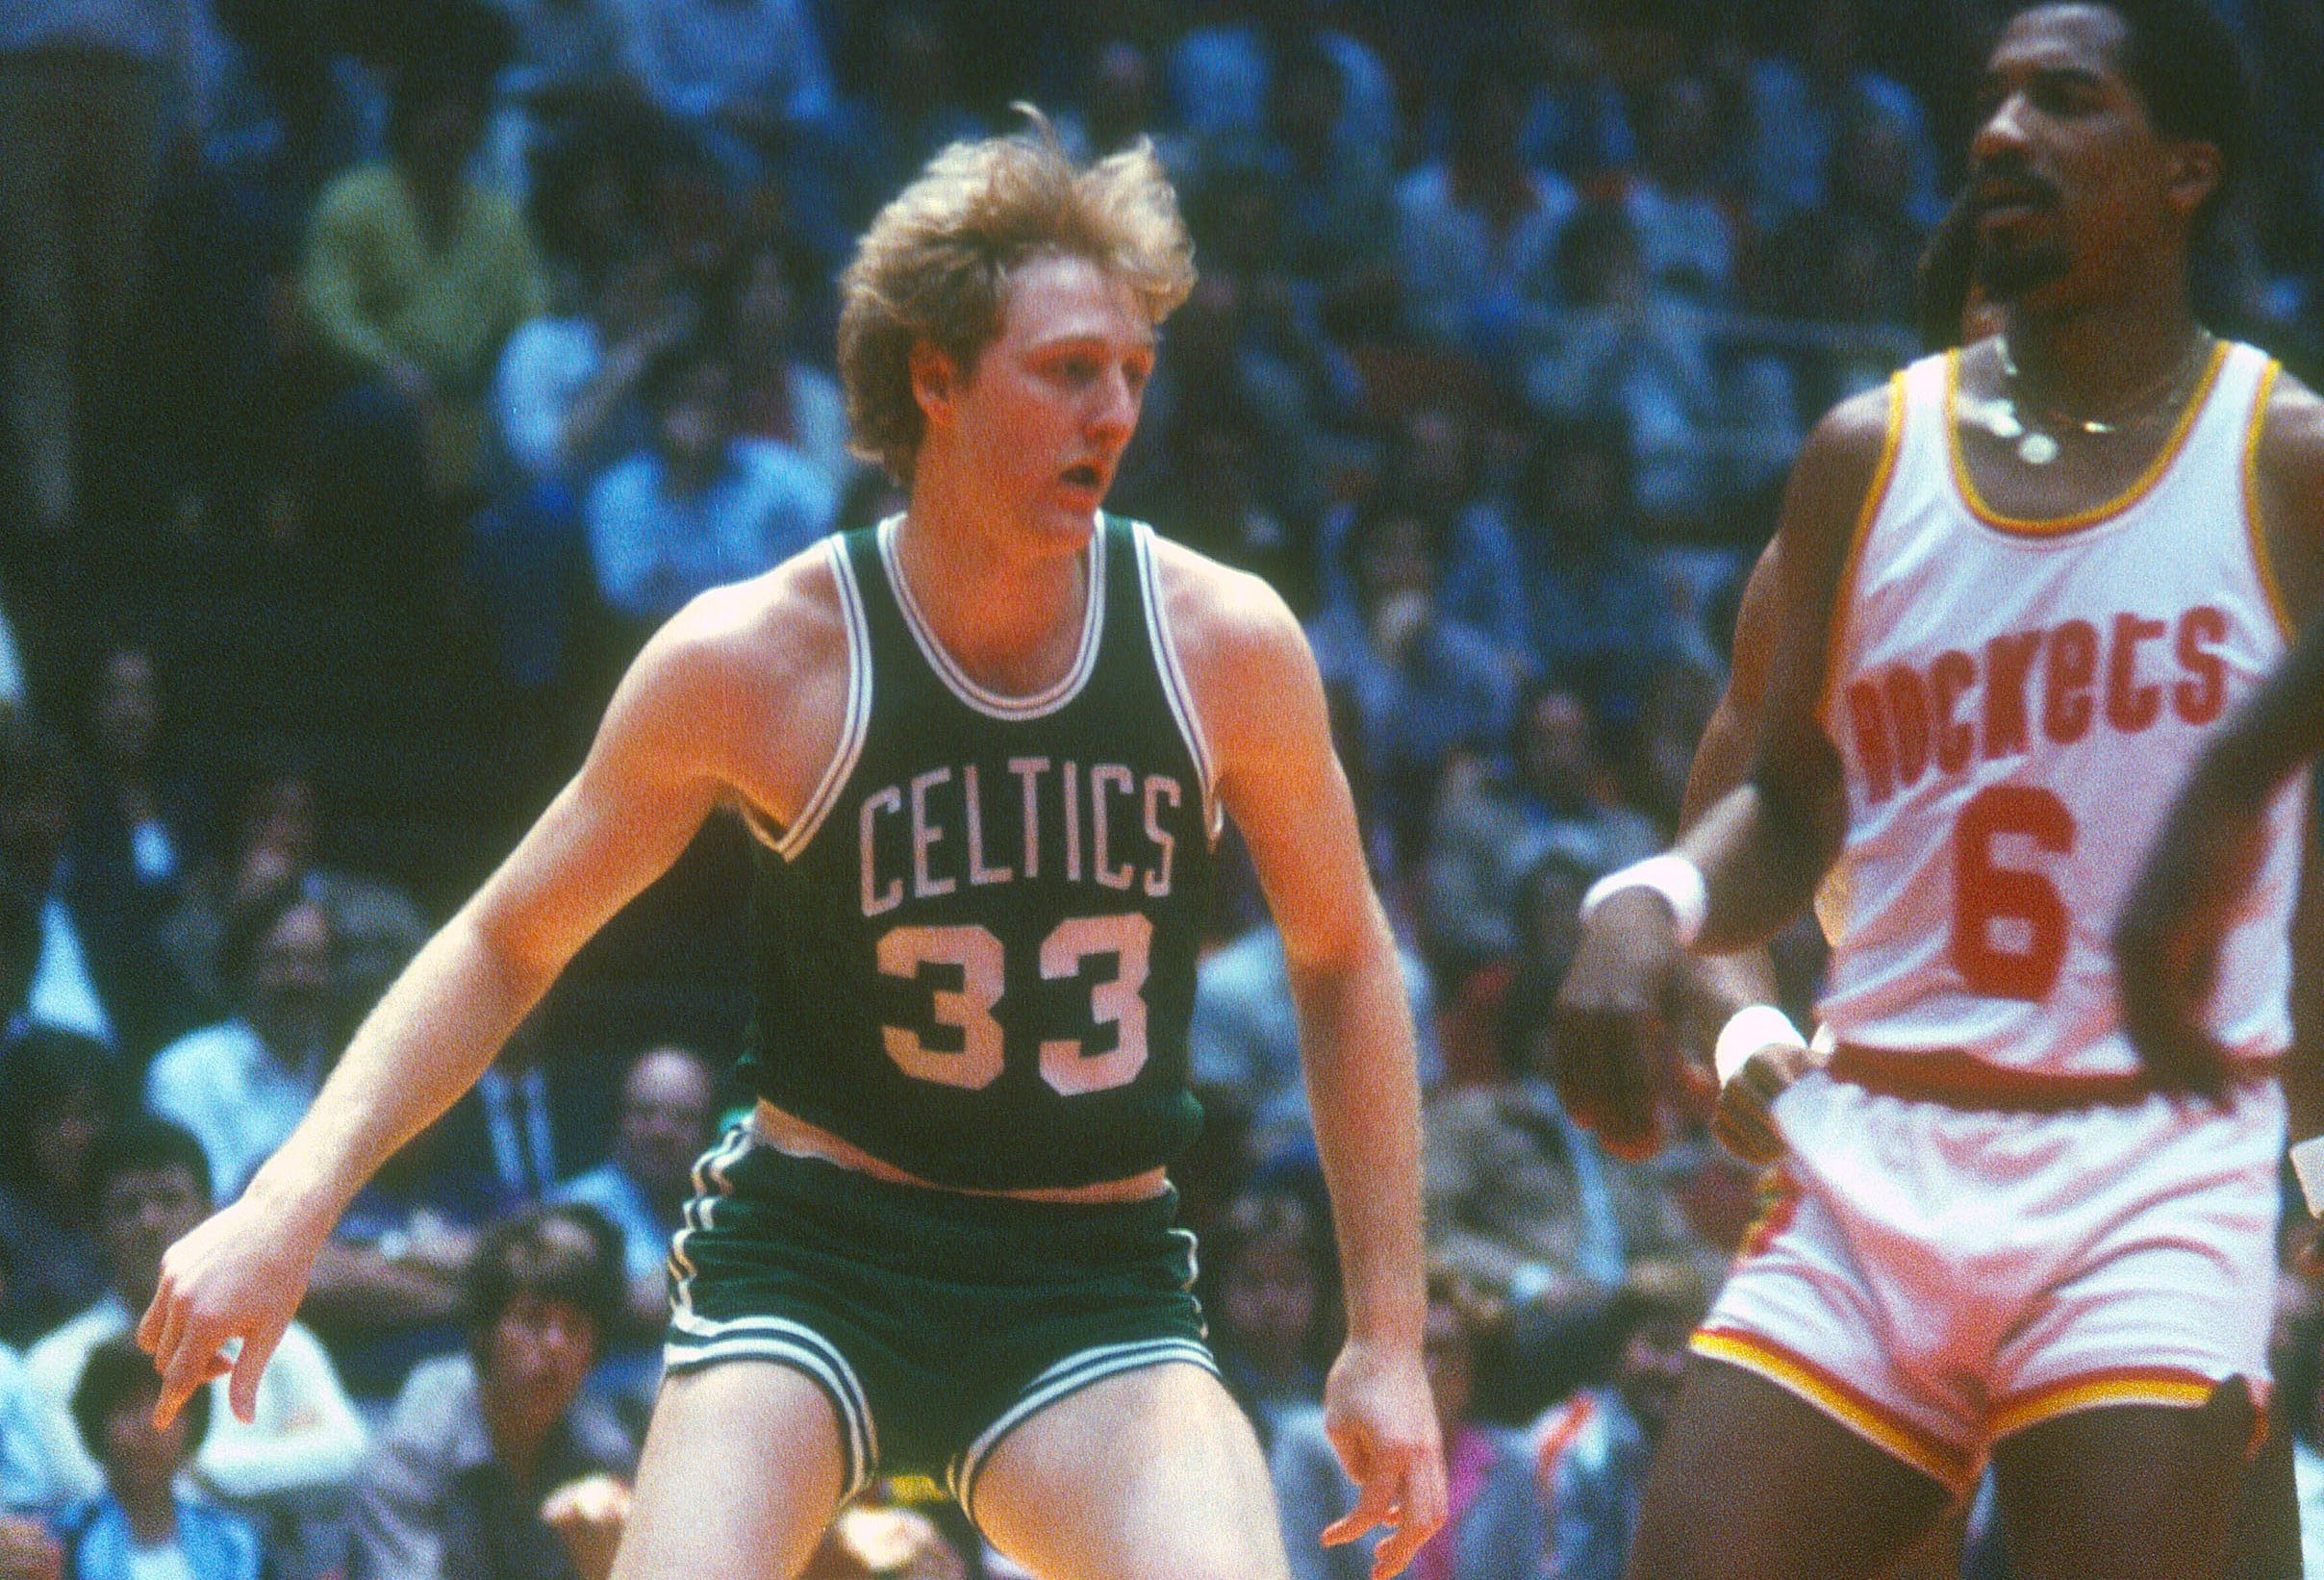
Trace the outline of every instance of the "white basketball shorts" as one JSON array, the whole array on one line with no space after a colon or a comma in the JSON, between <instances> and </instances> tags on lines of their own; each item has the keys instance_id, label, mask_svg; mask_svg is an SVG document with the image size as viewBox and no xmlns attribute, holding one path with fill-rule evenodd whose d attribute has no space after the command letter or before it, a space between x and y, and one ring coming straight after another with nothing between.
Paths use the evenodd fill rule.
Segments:
<instances>
[{"instance_id":1,"label":"white basketball shorts","mask_svg":"<svg viewBox=\"0 0 2324 1580\"><path fill-rule=\"evenodd\" d=\"M2225 1109L2167 1096L2051 1115L1980 1111L1888 1096L1812 1071L1782 1095L1775 1111L1793 1150L1778 1167L1770 1199L1692 1348L1772 1380L1959 1494L1973 1485L1993 1442L2069 1412L2115 1404L2201 1405L2220 1382L2239 1374L2264 1399L2286 1115L2275 1084L2240 1087Z\"/></svg>"}]
</instances>

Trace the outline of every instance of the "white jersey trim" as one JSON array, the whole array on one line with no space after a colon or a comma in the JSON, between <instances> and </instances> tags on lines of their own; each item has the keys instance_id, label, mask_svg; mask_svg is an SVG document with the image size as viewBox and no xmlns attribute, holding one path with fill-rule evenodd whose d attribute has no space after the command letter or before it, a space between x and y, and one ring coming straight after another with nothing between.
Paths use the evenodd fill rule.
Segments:
<instances>
[{"instance_id":1,"label":"white jersey trim","mask_svg":"<svg viewBox=\"0 0 2324 1580\"><path fill-rule=\"evenodd\" d=\"M1102 516L1097 517L1086 559L1088 585L1080 644L1074 662L1062 678L1037 693L1015 697L987 689L970 676L944 647L918 604L898 562L895 540L903 518L900 514L880 521L875 534L881 559L906 625L925 660L947 689L971 709L1001 721L1023 721L1053 714L1078 695L1096 667L1103 624L1105 593L1105 534Z\"/></svg>"},{"instance_id":2,"label":"white jersey trim","mask_svg":"<svg viewBox=\"0 0 2324 1580\"><path fill-rule=\"evenodd\" d=\"M869 732L873 682L870 636L862 596L843 539L836 536L825 539L846 629L848 679L841 737L832 759L789 830L780 830L755 809L746 809L745 821L754 835L786 862L795 861L824 821L857 765Z\"/></svg>"},{"instance_id":3,"label":"white jersey trim","mask_svg":"<svg viewBox=\"0 0 2324 1580\"><path fill-rule=\"evenodd\" d=\"M1144 522L1131 523L1150 645L1165 696L1200 778L1205 830L1214 843L1223 830L1223 812L1216 799L1213 759L1179 660L1175 635L1168 618L1152 544L1153 530Z\"/></svg>"}]
</instances>

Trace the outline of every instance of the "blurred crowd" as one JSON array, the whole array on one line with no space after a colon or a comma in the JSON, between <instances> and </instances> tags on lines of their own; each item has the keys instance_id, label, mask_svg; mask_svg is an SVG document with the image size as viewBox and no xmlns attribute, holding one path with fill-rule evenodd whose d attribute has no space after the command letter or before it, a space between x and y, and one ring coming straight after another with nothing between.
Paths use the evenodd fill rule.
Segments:
<instances>
[{"instance_id":1,"label":"blurred crowd","mask_svg":"<svg viewBox=\"0 0 2324 1580\"><path fill-rule=\"evenodd\" d=\"M1614 1161L1566 1116L1541 1074L1544 1027L1588 882L1670 838L1692 749L1721 688L1740 578L1767 537L1786 463L1816 414L1953 331L1915 320L1915 269L1960 177L1985 0L0 0L0 1577L599 1576L656 1375L665 1246L719 1122L746 1008L747 840L724 819L588 950L474 1091L393 1162L341 1223L245 1423L217 1395L155 1430L151 1367L126 1340L168 1242L240 1189L300 1116L355 1020L571 768L623 663L690 596L901 507L894 483L851 455L831 356L835 278L865 220L947 141L1022 126L1027 101L1081 154L1153 139L1196 234L1201 284L1175 318L1111 506L1271 580L1309 624L1423 1032L1433 1372L1456 1517L1416 1569L1430 1580L1616 1576L1686 1335L1752 1221L1754 1180L1696 1132L1649 1166ZM1193 1033L1207 1129L1177 1172L1219 1359L1267 1440L1300 1577L1365 1573L1364 1552L1314 1543L1349 1501L1317 1412L1336 1286L1280 944L1246 874L1223 886ZM2208 321L2316 372L2324 313L2324 20L2297 0L2221 0L2261 64L2262 147L2199 282ZM895 1484L833 1533L814 1574L1009 1575L925 1487ZM2286 1296L2288 1413L2312 1442L2319 1318ZM1777 952L1794 1014L1813 996L1821 943L1803 928Z\"/></svg>"}]
</instances>

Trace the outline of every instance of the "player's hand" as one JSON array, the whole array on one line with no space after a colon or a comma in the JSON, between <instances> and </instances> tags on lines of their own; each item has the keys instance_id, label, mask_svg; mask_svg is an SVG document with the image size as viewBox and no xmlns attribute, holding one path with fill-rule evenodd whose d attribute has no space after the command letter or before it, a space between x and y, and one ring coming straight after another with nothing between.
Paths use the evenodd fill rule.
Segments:
<instances>
[{"instance_id":1,"label":"player's hand","mask_svg":"<svg viewBox=\"0 0 2324 1580\"><path fill-rule=\"evenodd\" d=\"M1651 890L1639 889L1611 893L1590 914L1557 999L1551 1043L1554 1081L1569 1113L1618 1157L1636 1160L1653 1154L1662 1142L1661 1109L1670 1071L1672 1041L1666 1016L1687 958L1675 940L1669 903Z\"/></svg>"},{"instance_id":2,"label":"player's hand","mask_svg":"<svg viewBox=\"0 0 2324 1580\"><path fill-rule=\"evenodd\" d=\"M1358 1539L1377 1528L1389 1528L1374 1554L1372 1580L1386 1580L1401 1572L1448 1517L1449 1502L1439 1425L1418 1347L1379 1347L1351 1338L1333 1365L1325 1387L1325 1428L1343 1467L1359 1492L1354 1508L1321 1533L1324 1545L1339 1545Z\"/></svg>"},{"instance_id":3,"label":"player's hand","mask_svg":"<svg viewBox=\"0 0 2324 1580\"><path fill-rule=\"evenodd\" d=\"M156 1292L137 1330L137 1343L153 1356L164 1384L154 1417L157 1425L166 1425L197 1388L231 1372L230 1405L243 1422L254 1420L258 1381L303 1295L321 1237L262 1207L247 1194L196 1227L165 1251Z\"/></svg>"},{"instance_id":4,"label":"player's hand","mask_svg":"<svg viewBox=\"0 0 2324 1580\"><path fill-rule=\"evenodd\" d=\"M1753 1053L1730 1079L1721 1085L1709 1126L1715 1139L1732 1155L1746 1164L1763 1167L1782 1157L1788 1145L1774 1118L1773 1104L1802 1073L1816 1066L1816 1056L1807 1048L1778 1043Z\"/></svg>"},{"instance_id":5,"label":"player's hand","mask_svg":"<svg viewBox=\"0 0 2324 1580\"><path fill-rule=\"evenodd\" d=\"M2200 1022L2215 987L2221 944L2258 859L2261 829L2213 825L2198 832L2174 825L2154 845L2116 922L2113 938L2116 987L2123 1026L2154 1082L2163 1089L2222 1100L2228 1083L2232 1056Z\"/></svg>"},{"instance_id":6,"label":"player's hand","mask_svg":"<svg viewBox=\"0 0 2324 1580\"><path fill-rule=\"evenodd\" d=\"M630 1487L610 1475L596 1473L568 1481L551 1492L542 1504L538 1517L556 1535L574 1569L585 1580L605 1580L625 1528L631 1502Z\"/></svg>"}]
</instances>

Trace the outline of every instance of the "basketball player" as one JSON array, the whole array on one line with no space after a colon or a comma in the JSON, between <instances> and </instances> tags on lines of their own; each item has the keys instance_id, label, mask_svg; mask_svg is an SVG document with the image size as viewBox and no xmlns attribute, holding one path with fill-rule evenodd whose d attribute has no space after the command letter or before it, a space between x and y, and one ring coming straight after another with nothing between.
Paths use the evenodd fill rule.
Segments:
<instances>
[{"instance_id":1,"label":"basketball player","mask_svg":"<svg viewBox=\"0 0 2324 1580\"><path fill-rule=\"evenodd\" d=\"M1840 1043L1827 1069L1806 1069L1776 1101L1783 1187L1709 1317L1641 1520L1633 1575L1842 1576L1877 1573L1963 1493L1990 1456L2021 1569L2041 1576L2215 1575L2264 1381L2283 1100L2267 1071L2287 1041L2286 929L2299 849L2280 808L2207 1023L2232 1060L2211 1078L2141 1061L2117 1027L2107 929L2169 794L2217 718L2271 666L2324 579L2316 401L2252 349L2216 343L2192 321L2186 281L2189 241L2218 202L2240 144L2240 86L2231 43L2197 0L2117 0L2020 12L1989 58L1972 162L1981 287L2005 312L2004 335L1916 365L1826 417L1796 466L1773 553L1774 636L1748 783L1716 804L1672 854L1600 886L1565 992L1560 1056L1568 1102L1618 1148L1652 1147L1665 1073L1650 1056L1652 1022L1681 977L1682 944L1716 953L1766 937L1834 873L1832 985L1819 1011Z\"/></svg>"},{"instance_id":2,"label":"basketball player","mask_svg":"<svg viewBox=\"0 0 2324 1580\"><path fill-rule=\"evenodd\" d=\"M1191 247L1160 166L1143 146L1078 170L1040 134L950 147L873 222L845 278L840 357L857 442L909 482L906 513L689 605L635 661L575 781L366 1020L308 1117L238 1203L173 1247L140 1334L165 1378L164 1415L223 1369L244 1408L326 1231L367 1173L454 1099L593 931L671 862L715 807L735 807L757 835L760 1001L742 1072L757 1110L696 1166L700 1191L672 1248L674 1318L617 1577L796 1575L837 1507L881 1469L942 1476L994 1545L1047 1580L1234 1580L1288 1574L1265 1465L1205 1351L1165 1166L1199 1123L1184 1069L1196 948L1222 815L1242 830L1284 936L1346 1269L1349 1339L1326 1385L1329 1432L1361 1495L1327 1542L1386 1525L1374 1572L1397 1572L1443 1519L1447 1498L1424 1368L1417 1102L1409 1016L1301 628L1273 592L1099 509L1136 422L1161 320L1192 285Z\"/></svg>"}]
</instances>

